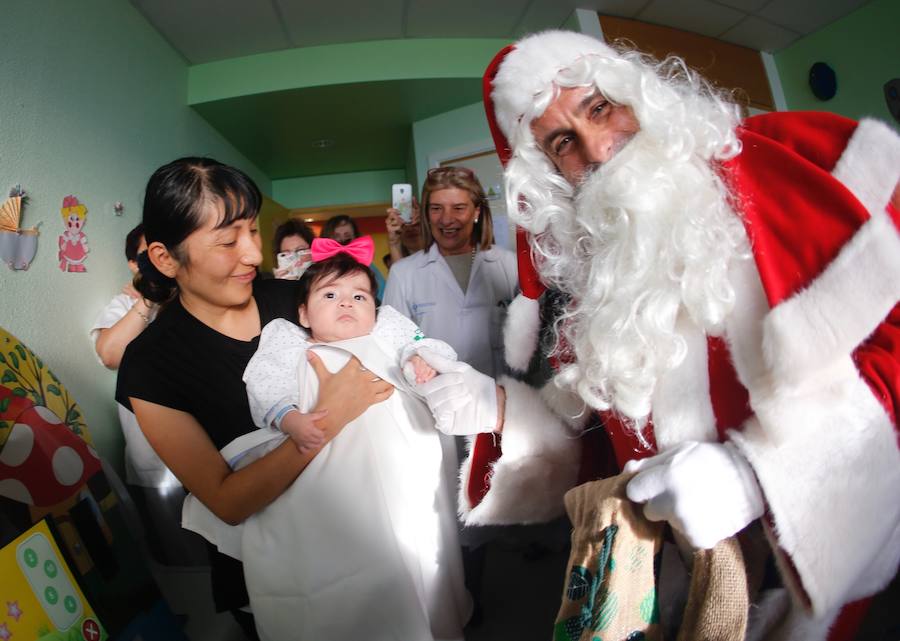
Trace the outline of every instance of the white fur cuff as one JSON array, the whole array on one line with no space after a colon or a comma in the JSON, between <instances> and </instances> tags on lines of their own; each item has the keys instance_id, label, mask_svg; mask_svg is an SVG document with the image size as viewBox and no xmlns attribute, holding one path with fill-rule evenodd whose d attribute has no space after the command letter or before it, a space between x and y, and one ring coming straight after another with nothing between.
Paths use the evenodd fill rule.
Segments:
<instances>
[{"instance_id":1,"label":"white fur cuff","mask_svg":"<svg viewBox=\"0 0 900 641\"><path fill-rule=\"evenodd\" d=\"M900 457L893 426L885 410L850 365L839 369L848 374L816 390L782 399L782 409L770 408L766 415L756 414L764 423L751 418L742 432L730 436L753 467L775 525L770 533L784 579L802 604L808 596L814 617L824 616L848 602L869 595L883 588L895 576L900 558ZM771 438L775 422L782 437L776 442ZM794 584L795 569L801 585Z\"/></svg>"},{"instance_id":2,"label":"white fur cuff","mask_svg":"<svg viewBox=\"0 0 900 641\"><path fill-rule=\"evenodd\" d=\"M900 299L900 234L886 213L873 212L873 217L866 222L819 277L808 287L774 308L765 320L763 346L765 356L777 380L789 382L805 377L841 357L848 355L874 331Z\"/></svg>"},{"instance_id":3,"label":"white fur cuff","mask_svg":"<svg viewBox=\"0 0 900 641\"><path fill-rule=\"evenodd\" d=\"M578 476L581 443L563 421L545 406L536 390L520 382L504 377L499 382L507 391L506 411L502 439L502 456L493 464L489 491L478 505L472 508L466 491L471 470L471 453L461 467L460 512L466 525L521 524L549 521L564 513L563 494L574 486Z\"/></svg>"},{"instance_id":4,"label":"white fur cuff","mask_svg":"<svg viewBox=\"0 0 900 641\"><path fill-rule=\"evenodd\" d=\"M504 331L505 360L508 366L514 371L525 372L537 347L541 322L540 315L540 305L538 300L520 294L513 299L509 306Z\"/></svg>"},{"instance_id":5,"label":"white fur cuff","mask_svg":"<svg viewBox=\"0 0 900 641\"><path fill-rule=\"evenodd\" d=\"M843 247L838 255L808 287L777 306L765 320L763 349L765 356L775 375L775 381L791 382L804 377L839 358L850 354L877 326L900 299L900 234L885 210L900 176L900 136L881 122L865 119L857 126L832 173L833 177L848 188L869 213L870 218Z\"/></svg>"}]
</instances>

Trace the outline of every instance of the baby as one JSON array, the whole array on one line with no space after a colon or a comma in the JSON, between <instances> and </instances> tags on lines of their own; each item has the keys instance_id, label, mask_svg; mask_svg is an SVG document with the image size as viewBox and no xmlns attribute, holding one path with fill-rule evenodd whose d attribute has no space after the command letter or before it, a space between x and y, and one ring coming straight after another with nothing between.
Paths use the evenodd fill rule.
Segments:
<instances>
[{"instance_id":1,"label":"baby","mask_svg":"<svg viewBox=\"0 0 900 641\"><path fill-rule=\"evenodd\" d=\"M416 352L423 347L441 356L455 361L456 353L449 345L439 340L426 338L413 322L389 306L382 307L377 315L374 293L377 286L370 270L348 253L340 251L333 256L313 263L299 282L299 322L309 333L284 320L273 321L263 329L258 350L245 371L243 379L247 386L251 412L258 427L273 427L289 435L301 452L319 449L325 442L323 431L314 422L324 416L324 412L304 413L299 410L303 400L293 378L301 362L284 362L295 358L304 358L306 349L311 343L329 343L374 334L386 348L398 351L404 376L411 386L423 384L435 377L436 371Z\"/></svg>"},{"instance_id":2,"label":"baby","mask_svg":"<svg viewBox=\"0 0 900 641\"><path fill-rule=\"evenodd\" d=\"M375 281L367 266L371 261L371 242L368 238L368 251L357 257L357 245L343 246L324 258L313 241L314 262L298 281L299 321L305 330L285 320L275 320L262 329L259 348L244 372L252 416L260 429L246 436L246 445L223 448L223 456L234 466L249 464L254 452L290 437L300 449L322 449L288 490L272 504L240 525L234 536L218 528L213 538L221 551L227 542L242 561L257 629L262 639L354 638L364 629L366 638L463 641L462 627L472 609L464 586L452 488L447 467L456 467L451 443L441 438L430 410L414 388L436 374L416 353L422 347L453 361L457 354L443 342L425 338L413 322L388 306L376 310ZM383 378L396 388L389 398L371 406L326 444L315 422L323 414L314 412L319 382L306 357L313 349L331 371L336 371L353 355L374 378Z\"/></svg>"}]
</instances>

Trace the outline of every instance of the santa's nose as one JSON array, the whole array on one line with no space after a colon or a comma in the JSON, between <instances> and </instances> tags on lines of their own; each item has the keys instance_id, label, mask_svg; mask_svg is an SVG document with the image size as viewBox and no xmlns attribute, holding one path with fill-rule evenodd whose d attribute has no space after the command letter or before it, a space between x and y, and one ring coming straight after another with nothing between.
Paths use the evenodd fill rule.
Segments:
<instances>
[{"instance_id":1,"label":"santa's nose","mask_svg":"<svg viewBox=\"0 0 900 641\"><path fill-rule=\"evenodd\" d=\"M586 138L584 148L584 159L586 164L591 165L601 165L611 160L616 151L617 147L614 135L603 133L591 136Z\"/></svg>"}]
</instances>

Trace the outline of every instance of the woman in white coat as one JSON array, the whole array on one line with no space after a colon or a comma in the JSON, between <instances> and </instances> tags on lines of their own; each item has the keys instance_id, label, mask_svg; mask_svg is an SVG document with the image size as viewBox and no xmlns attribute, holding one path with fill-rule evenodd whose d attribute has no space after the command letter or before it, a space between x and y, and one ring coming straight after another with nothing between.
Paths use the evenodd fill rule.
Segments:
<instances>
[{"instance_id":1,"label":"woman in white coat","mask_svg":"<svg viewBox=\"0 0 900 641\"><path fill-rule=\"evenodd\" d=\"M391 268L383 301L415 321L426 335L449 343L458 353L460 359L490 377L500 373L502 365L502 329L507 305L516 294L518 279L514 253L495 244L490 208L481 185L471 170L459 167L440 167L429 171L423 188L421 225L425 242L424 249L395 263Z\"/></svg>"},{"instance_id":2,"label":"woman in white coat","mask_svg":"<svg viewBox=\"0 0 900 641\"><path fill-rule=\"evenodd\" d=\"M495 244L490 209L482 186L471 170L460 167L441 167L429 170L423 189L421 222L425 248L393 264L390 270L383 301L415 322L427 336L445 341L457 351L459 359L488 376L500 375L504 361L502 330L508 305L517 292L518 280L515 254ZM467 529L460 533L467 585L475 604L474 623L481 617L480 598L484 561L484 544L491 535L485 528ZM457 451L462 449L461 439L457 438ZM452 486L458 484L454 474Z\"/></svg>"}]
</instances>

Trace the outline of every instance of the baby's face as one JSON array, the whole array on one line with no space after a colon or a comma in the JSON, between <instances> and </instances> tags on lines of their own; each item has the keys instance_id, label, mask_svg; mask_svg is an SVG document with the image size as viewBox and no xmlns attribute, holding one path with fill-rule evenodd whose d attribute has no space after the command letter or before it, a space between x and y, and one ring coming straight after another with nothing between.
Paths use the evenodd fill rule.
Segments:
<instances>
[{"instance_id":1,"label":"baby's face","mask_svg":"<svg viewBox=\"0 0 900 641\"><path fill-rule=\"evenodd\" d=\"M299 307L300 324L309 329L313 340L317 342L332 342L367 335L372 331L376 320L375 301L370 288L370 280L365 274L357 272L337 278L327 277L317 282L311 290L306 304Z\"/></svg>"}]
</instances>

